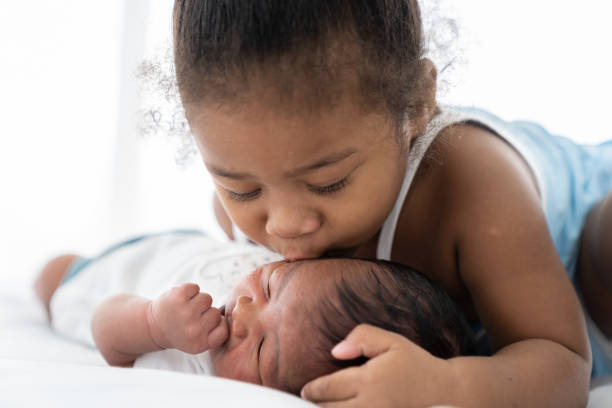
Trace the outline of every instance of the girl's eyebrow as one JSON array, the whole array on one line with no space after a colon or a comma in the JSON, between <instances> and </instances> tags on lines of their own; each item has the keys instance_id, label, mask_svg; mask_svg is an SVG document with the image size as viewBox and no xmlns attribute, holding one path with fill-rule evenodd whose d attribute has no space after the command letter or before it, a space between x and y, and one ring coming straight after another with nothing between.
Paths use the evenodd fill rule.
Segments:
<instances>
[{"instance_id":1,"label":"girl's eyebrow","mask_svg":"<svg viewBox=\"0 0 612 408\"><path fill-rule=\"evenodd\" d=\"M217 166L206 165L207 169L213 174L221 177L226 178L238 180L242 180L250 178L253 178L253 176L247 173L236 173L216 167Z\"/></svg>"},{"instance_id":2,"label":"girl's eyebrow","mask_svg":"<svg viewBox=\"0 0 612 408\"><path fill-rule=\"evenodd\" d=\"M310 171L331 165L339 162L347 158L356 153L356 149L350 148L342 151L333 153L308 165L302 166L293 170L286 172L283 176L288 178L303 174ZM220 168L219 167L207 164L206 166L211 173L220 177L238 180L243 180L255 177L248 173L234 172Z\"/></svg>"},{"instance_id":3,"label":"girl's eyebrow","mask_svg":"<svg viewBox=\"0 0 612 408\"><path fill-rule=\"evenodd\" d=\"M357 150L350 148L345 150L338 152L333 153L311 164L300 167L293 170L284 174L285 177L292 177L298 175L317 169L334 164L343 160L353 155Z\"/></svg>"}]
</instances>

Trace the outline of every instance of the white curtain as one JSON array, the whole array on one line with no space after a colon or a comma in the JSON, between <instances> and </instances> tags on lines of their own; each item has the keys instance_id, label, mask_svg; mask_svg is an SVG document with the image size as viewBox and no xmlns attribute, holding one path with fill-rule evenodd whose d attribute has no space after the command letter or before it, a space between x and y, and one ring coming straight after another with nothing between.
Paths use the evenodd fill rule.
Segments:
<instances>
[{"instance_id":1,"label":"white curtain","mask_svg":"<svg viewBox=\"0 0 612 408\"><path fill-rule=\"evenodd\" d=\"M139 62L162 55L170 33L172 0L33 0L0 2L0 277L29 279L46 259L65 250L91 255L113 241L135 234L174 228L199 228L219 234L212 217L210 180L198 158L185 167L176 166L174 158L181 145L163 133L144 137L138 132L139 111L157 103L141 93L136 73ZM587 143L612 138L609 128L609 96L612 92L612 55L608 50L612 33L606 1L586 0L580 3L556 0L499 2L487 0L423 1L423 5L439 4L439 16L455 17L460 39L453 43L454 69L441 76L446 89L441 95L442 102L483 106L507 119L533 119L557 132ZM452 26L440 35L454 35Z\"/></svg>"},{"instance_id":2,"label":"white curtain","mask_svg":"<svg viewBox=\"0 0 612 408\"><path fill-rule=\"evenodd\" d=\"M49 257L68 251L90 256L114 241L136 234L175 228L198 228L218 233L212 217L211 203L212 185L199 159L182 168L174 162L178 144L161 134L143 136L138 128L141 111L152 103L142 91L141 81L136 77L138 65L145 59L153 59L163 51L171 30L171 0L107 0L102 2L90 0L35 0L27 2L0 2L0 252L0 285L3 278L29 280Z\"/></svg>"}]
</instances>

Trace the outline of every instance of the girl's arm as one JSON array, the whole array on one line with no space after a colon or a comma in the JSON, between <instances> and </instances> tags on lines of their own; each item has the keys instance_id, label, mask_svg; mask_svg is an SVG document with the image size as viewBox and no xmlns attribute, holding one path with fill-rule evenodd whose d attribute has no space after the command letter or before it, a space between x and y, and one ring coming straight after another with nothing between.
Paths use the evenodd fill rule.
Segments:
<instances>
[{"instance_id":1,"label":"girl's arm","mask_svg":"<svg viewBox=\"0 0 612 408\"><path fill-rule=\"evenodd\" d=\"M451 231L446 238L460 281L465 287L488 334L495 353L489 357L461 357L442 361L405 339L379 329L365 327L355 331L332 353L338 358L351 358L362 354L372 359L365 365L340 371L307 384L302 395L315 402L338 402L337 406L414 406L449 405L465 407L583 407L587 402L591 365L590 349L582 311L574 289L558 256L547 227L537 190L522 159L502 140L484 130L468 126L459 126L446 136L443 166L430 166L427 177L437 181L437 205L441 206L439 224Z\"/></svg>"},{"instance_id":2,"label":"girl's arm","mask_svg":"<svg viewBox=\"0 0 612 408\"><path fill-rule=\"evenodd\" d=\"M591 354L583 313L574 288L560 259L549 232L539 193L531 175L519 156L504 141L484 130L466 126L458 129L457 148L448 155L446 186L450 193L449 209L455 203L449 222L456 234L457 267L495 352L491 358L459 358L451 361L466 393L465 406L484 406L483 402L498 406L544 406L569 407L584 406L587 401L591 368Z\"/></svg>"},{"instance_id":3,"label":"girl's arm","mask_svg":"<svg viewBox=\"0 0 612 408\"><path fill-rule=\"evenodd\" d=\"M95 343L109 365L131 367L136 359L143 354L168 348L175 348L188 353L195 354L220 346L228 336L227 326L218 309L211 307L212 299L209 294L201 293L197 284L187 283L172 289L153 301L129 294L116 295L103 302L96 310L92 318L92 331Z\"/></svg>"}]
</instances>

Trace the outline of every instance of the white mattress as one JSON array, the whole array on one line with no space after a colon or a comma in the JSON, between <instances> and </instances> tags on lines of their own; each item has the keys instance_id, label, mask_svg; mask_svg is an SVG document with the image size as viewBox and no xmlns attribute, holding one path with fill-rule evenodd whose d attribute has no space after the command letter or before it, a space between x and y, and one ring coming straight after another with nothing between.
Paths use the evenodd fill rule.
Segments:
<instances>
[{"instance_id":1,"label":"white mattress","mask_svg":"<svg viewBox=\"0 0 612 408\"><path fill-rule=\"evenodd\" d=\"M160 370L109 368L96 350L60 337L50 329L41 306L36 302L28 279L10 280L0 276L0 408L23 407L51 407L66 408L87 406L92 407L123 407L146 406L150 408L176 406L221 407L312 408L314 405L288 394L258 386L220 378L200 376ZM612 408L612 384L591 390L588 408Z\"/></svg>"},{"instance_id":2,"label":"white mattress","mask_svg":"<svg viewBox=\"0 0 612 408\"><path fill-rule=\"evenodd\" d=\"M216 407L311 407L315 406L294 396L262 387L225 379L157 370L116 368L107 366L97 351L60 337L49 328L43 310L34 297L29 280L25 279L15 281L0 277L0 407L110 407L137 406L158 407L181 406Z\"/></svg>"}]
</instances>

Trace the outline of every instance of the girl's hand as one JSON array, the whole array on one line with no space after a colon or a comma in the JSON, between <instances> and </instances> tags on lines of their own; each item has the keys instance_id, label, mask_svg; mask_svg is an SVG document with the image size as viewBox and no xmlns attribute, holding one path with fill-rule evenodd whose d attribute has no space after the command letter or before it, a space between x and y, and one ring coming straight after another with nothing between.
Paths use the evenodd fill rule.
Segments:
<instances>
[{"instance_id":1,"label":"girl's hand","mask_svg":"<svg viewBox=\"0 0 612 408\"><path fill-rule=\"evenodd\" d=\"M228 338L228 328L218 309L212 307L212 298L209 294L201 293L198 285L194 283L186 283L173 288L150 303L147 309L147 319L149 326L149 332L154 343L163 349L168 348L174 348L192 354L197 354L221 345Z\"/></svg>"},{"instance_id":2,"label":"girl's hand","mask_svg":"<svg viewBox=\"0 0 612 408\"><path fill-rule=\"evenodd\" d=\"M368 325L359 325L347 337L333 348L332 353L335 358L343 360L353 359L360 356L364 356L370 359L363 366L347 368L326 376L315 379L304 386L300 396L325 407L427 407L451 403L458 388L458 383L453 376L450 363L445 360L435 357L403 336Z\"/></svg>"}]
</instances>

